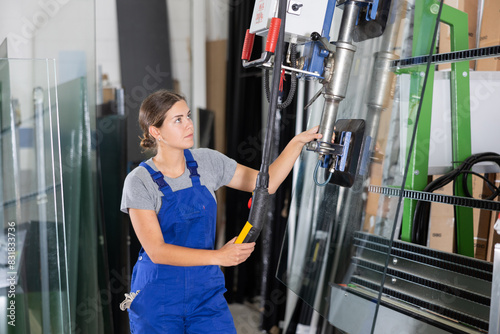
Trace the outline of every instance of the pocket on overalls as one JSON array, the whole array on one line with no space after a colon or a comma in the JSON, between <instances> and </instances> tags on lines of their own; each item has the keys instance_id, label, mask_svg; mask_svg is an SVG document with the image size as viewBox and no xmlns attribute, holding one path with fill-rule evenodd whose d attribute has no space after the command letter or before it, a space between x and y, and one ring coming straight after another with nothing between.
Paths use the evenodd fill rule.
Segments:
<instances>
[{"instance_id":1,"label":"pocket on overalls","mask_svg":"<svg viewBox=\"0 0 500 334\"><path fill-rule=\"evenodd\" d=\"M147 283L136 295L134 299L131 302L128 310L130 319L135 321L140 320L136 318L139 318L143 321L149 318L154 318L160 315L164 312L164 290L162 284L151 283Z\"/></svg>"},{"instance_id":2,"label":"pocket on overalls","mask_svg":"<svg viewBox=\"0 0 500 334\"><path fill-rule=\"evenodd\" d=\"M136 305L141 302L141 297L145 295L146 287L147 289L148 284L141 289L142 290L137 290L135 293L135 295L130 302L128 306L129 306L128 308L129 312L132 311L136 310ZM131 294L133 293L132 291Z\"/></svg>"},{"instance_id":3,"label":"pocket on overalls","mask_svg":"<svg viewBox=\"0 0 500 334\"><path fill-rule=\"evenodd\" d=\"M140 295L142 297L141 290L137 290L135 293L133 292L130 293L125 295L126 299L119 305L122 310L126 309L127 313L128 313L129 319L130 330L132 334L137 333L140 327L137 322L140 321L141 317L140 315L133 311L132 307L136 308L135 307L136 303L139 302L135 299L138 299ZM135 294L130 299L131 294Z\"/></svg>"},{"instance_id":4,"label":"pocket on overalls","mask_svg":"<svg viewBox=\"0 0 500 334\"><path fill-rule=\"evenodd\" d=\"M137 294L130 304L128 311L131 333L158 333L152 328L156 328L161 321L165 312L165 290L163 284L151 283L146 283Z\"/></svg>"},{"instance_id":5,"label":"pocket on overalls","mask_svg":"<svg viewBox=\"0 0 500 334\"><path fill-rule=\"evenodd\" d=\"M195 248L205 248L209 247L211 236L211 228L203 205L199 204L194 206L181 205L178 209L179 215L179 219L176 223L176 242L183 246Z\"/></svg>"}]
</instances>

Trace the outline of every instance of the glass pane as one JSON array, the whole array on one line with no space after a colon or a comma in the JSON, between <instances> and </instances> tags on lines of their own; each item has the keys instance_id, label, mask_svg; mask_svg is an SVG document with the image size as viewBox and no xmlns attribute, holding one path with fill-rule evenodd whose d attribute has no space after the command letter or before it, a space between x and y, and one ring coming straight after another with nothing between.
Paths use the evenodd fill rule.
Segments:
<instances>
[{"instance_id":1,"label":"glass pane","mask_svg":"<svg viewBox=\"0 0 500 334\"><path fill-rule=\"evenodd\" d=\"M74 332L85 331L98 333L105 330L102 324L103 318L103 313L109 305L109 291L104 288L99 289L98 275L104 275L103 269L98 267L98 230L97 195L95 186L95 147L91 139L93 133L90 118L92 113L86 102L88 98L87 77L81 77L58 85L61 132L62 167L64 184L65 200L65 216L67 224L68 258L68 278L70 287L74 287L70 294L71 316L75 323ZM94 303L104 306L99 308L93 308ZM80 279L83 275L89 279L84 281ZM85 290L85 294L80 293Z\"/></svg>"},{"instance_id":2,"label":"glass pane","mask_svg":"<svg viewBox=\"0 0 500 334\"><path fill-rule=\"evenodd\" d=\"M0 306L8 316L0 320L1 333L43 333L66 332L69 322L69 308L66 253L65 224L63 209L60 151L58 120L57 95L55 88L55 65L53 60L26 60L0 59L1 116L1 147L0 164L2 172L1 183L2 254Z\"/></svg>"},{"instance_id":3,"label":"glass pane","mask_svg":"<svg viewBox=\"0 0 500 334\"><path fill-rule=\"evenodd\" d=\"M431 334L438 328L454 328L459 325L443 316L470 310L470 305L465 301L451 311L443 299L451 295L440 293L446 286L442 278L440 287L432 286L432 277L414 275L426 271L436 273L416 260L433 254L437 262L446 261L444 255L433 252L417 244L408 244L411 231L404 217L414 205L401 190L423 191L428 181L428 160L434 74L434 64L428 64L425 56L436 52L432 43L437 41L436 21L441 12L439 1L392 1L385 30L381 36L353 43L356 49L348 81L345 98L341 97L336 118L336 135L350 133L359 139L361 132L362 142L355 153L359 158L355 179L352 184L338 186L343 182L341 177L322 185L330 173L318 167L318 153L304 151L299 165L297 181L292 201L287 234L277 275L287 286L337 328L348 333L369 333L375 328L384 333L403 328L411 332L418 330ZM324 108L321 97L310 109L308 128L321 123ZM488 307L477 306L471 318L483 320L467 322L467 326L482 326ZM322 85L316 82L307 84L309 97L321 89ZM413 58L412 66L396 66L394 60ZM339 120L356 120L359 127L353 128ZM405 261L393 255L410 252ZM402 316L409 309L419 316ZM476 269L483 270L489 266L480 264ZM481 286L482 293L488 290L488 284ZM392 318L391 322L384 321L385 316ZM419 321L422 316L431 320ZM398 263L405 266L399 271Z\"/></svg>"},{"instance_id":4,"label":"glass pane","mask_svg":"<svg viewBox=\"0 0 500 334\"><path fill-rule=\"evenodd\" d=\"M497 300L491 300L493 248L500 240L492 228L500 210L497 199L500 183L499 136L495 127L500 120L497 112L500 89L498 50L492 55L483 56L500 41L492 39L491 28L499 18L497 5L486 0L478 47L482 49L464 60L460 51L475 47L466 26L472 27L470 19L478 10L468 7L473 2L460 2L460 9L436 1L392 1L383 36L354 43L356 49L345 98L339 100L336 135L359 135L357 130L338 120L364 120L363 145L350 159L359 155L359 164L353 184L338 186L346 180L338 177L321 186L330 173L318 167L318 154L305 150L299 164L286 235L277 277L339 330L351 333L400 333L402 328L408 333L488 332L490 306ZM323 104L317 101L310 109L309 128L322 122ZM306 95L312 96L323 87L318 83L306 83ZM337 161L342 161L345 144L357 142L354 136L352 141L338 141L341 154ZM369 159L365 167L363 147L369 147ZM443 51L436 57L425 57L436 52L433 42ZM287 307L301 308L292 301ZM447 36L445 26L450 26Z\"/></svg>"}]
</instances>

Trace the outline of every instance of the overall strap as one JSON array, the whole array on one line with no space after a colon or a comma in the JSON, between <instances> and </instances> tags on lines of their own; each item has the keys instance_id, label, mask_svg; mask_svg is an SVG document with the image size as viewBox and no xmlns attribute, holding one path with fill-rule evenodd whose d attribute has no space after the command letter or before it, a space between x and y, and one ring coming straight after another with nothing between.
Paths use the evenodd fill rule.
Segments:
<instances>
[{"instance_id":1,"label":"overall strap","mask_svg":"<svg viewBox=\"0 0 500 334\"><path fill-rule=\"evenodd\" d=\"M171 191L171 189L167 182L165 180L163 174L159 171L155 171L153 168L143 161L143 162L140 163L140 166L144 167L147 169L151 176L153 180L158 186L160 191L164 192L164 190L167 191Z\"/></svg>"},{"instance_id":2,"label":"overall strap","mask_svg":"<svg viewBox=\"0 0 500 334\"><path fill-rule=\"evenodd\" d=\"M198 165L196 161L194 159L191 152L190 153L189 149L185 149L184 151L184 155L186 160L186 165L190 172L190 176L193 186L196 185L200 185L199 176L200 178L200 176L197 171Z\"/></svg>"}]
</instances>

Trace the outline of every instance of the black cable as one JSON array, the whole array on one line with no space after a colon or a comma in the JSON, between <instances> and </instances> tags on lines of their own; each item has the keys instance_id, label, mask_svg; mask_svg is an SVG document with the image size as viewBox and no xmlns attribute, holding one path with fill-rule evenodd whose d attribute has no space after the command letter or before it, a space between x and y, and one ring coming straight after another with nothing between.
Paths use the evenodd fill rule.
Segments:
<instances>
[{"instance_id":1,"label":"black cable","mask_svg":"<svg viewBox=\"0 0 500 334\"><path fill-rule=\"evenodd\" d=\"M286 99L283 103L278 104L278 109L284 109L292 103L296 89L297 84L296 73L295 71L292 71L290 75L291 79L291 83L290 88L288 95ZM265 69L265 78L264 83L266 95L268 102L270 101L269 74L269 69ZM296 66L296 44L291 44L291 65L294 69Z\"/></svg>"},{"instance_id":2,"label":"black cable","mask_svg":"<svg viewBox=\"0 0 500 334\"><path fill-rule=\"evenodd\" d=\"M472 192L468 187L467 177L474 174L484 180L492 193L486 200L493 200L500 195L500 187L496 187L492 182L477 172L472 171L473 166L481 162L491 162L496 163L500 168L500 155L492 152L485 152L472 155L466 159L455 169L432 181L424 188L423 192L433 192L438 189L443 187L453 181L453 195L455 196L456 183L459 178L462 178L462 189L465 197L472 198ZM430 211L432 202L418 201L415 208L414 218L412 232L412 242L418 244L426 246L428 237Z\"/></svg>"},{"instance_id":3,"label":"black cable","mask_svg":"<svg viewBox=\"0 0 500 334\"><path fill-rule=\"evenodd\" d=\"M253 193L252 204L247 222L250 224L250 230L246 232L246 236L244 236L244 243L256 241L260 233L264 226L270 195L268 191L269 181L269 167L271 163L271 155L273 135L273 126L275 123L278 106L278 99L281 70L281 65L283 61L284 40L287 0L279 0L278 16L281 20L280 30L277 42L275 56L275 63L272 82L271 99L269 103L268 121L262 151L262 160L255 187Z\"/></svg>"},{"instance_id":4,"label":"black cable","mask_svg":"<svg viewBox=\"0 0 500 334\"><path fill-rule=\"evenodd\" d=\"M481 174L473 171L465 171L461 174L468 175L470 174L476 176L482 179L485 184L486 182L486 184L492 193L491 195L486 198L482 199L489 200L494 200L499 194L500 196L500 188L496 187L494 183L491 182L491 181ZM473 197L470 193L468 187L465 187L464 189L467 197Z\"/></svg>"},{"instance_id":5,"label":"black cable","mask_svg":"<svg viewBox=\"0 0 500 334\"><path fill-rule=\"evenodd\" d=\"M270 96L271 96L269 103L268 125L264 141L262 157L261 171L263 174L267 174L269 165L270 165L271 155L270 141L272 140L273 125L275 120L278 103L278 93L281 69L280 69L283 61L284 41L286 18L286 0L279 0L278 16L281 20L280 32L279 34L274 57L275 65L272 83L273 84Z\"/></svg>"}]
</instances>

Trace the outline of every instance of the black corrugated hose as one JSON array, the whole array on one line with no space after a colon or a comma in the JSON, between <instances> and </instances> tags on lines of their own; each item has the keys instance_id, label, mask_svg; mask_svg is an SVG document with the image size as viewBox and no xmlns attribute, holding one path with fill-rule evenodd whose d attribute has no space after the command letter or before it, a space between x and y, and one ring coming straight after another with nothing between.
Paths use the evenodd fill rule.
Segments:
<instances>
[{"instance_id":1,"label":"black corrugated hose","mask_svg":"<svg viewBox=\"0 0 500 334\"><path fill-rule=\"evenodd\" d=\"M493 200L500 195L500 188L495 186L492 182L482 175L476 172L472 171L472 167L476 164L482 162L491 162L496 163L500 168L500 155L492 152L485 152L472 155L468 158L457 168L432 181L424 188L423 192L433 192L453 181L453 194L455 197L455 184L458 178L462 177L463 190L466 197L472 198L472 192L467 185L467 177L470 175L478 176L484 180L492 193L486 200ZM415 209L413 226L412 231L412 242L418 244L426 246L428 236L430 211L431 207L431 202L423 201L418 201Z\"/></svg>"},{"instance_id":2,"label":"black corrugated hose","mask_svg":"<svg viewBox=\"0 0 500 334\"><path fill-rule=\"evenodd\" d=\"M277 105L278 109L284 109L292 103L296 89L297 81L296 76L296 72L292 71L290 75L291 77L291 83L289 92L287 97L284 102ZM269 74L269 69L265 69L265 78L264 82L266 95L268 102L270 101ZM296 68L296 44L291 44L291 56L290 54L291 67Z\"/></svg>"}]
</instances>

